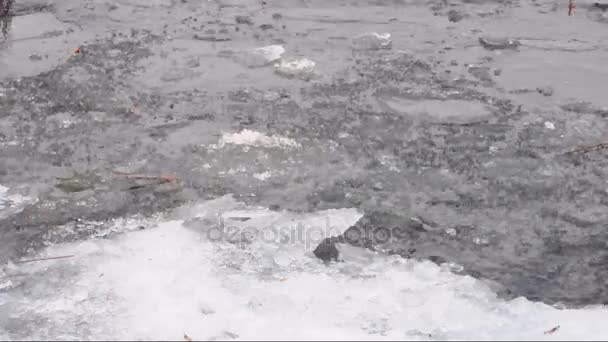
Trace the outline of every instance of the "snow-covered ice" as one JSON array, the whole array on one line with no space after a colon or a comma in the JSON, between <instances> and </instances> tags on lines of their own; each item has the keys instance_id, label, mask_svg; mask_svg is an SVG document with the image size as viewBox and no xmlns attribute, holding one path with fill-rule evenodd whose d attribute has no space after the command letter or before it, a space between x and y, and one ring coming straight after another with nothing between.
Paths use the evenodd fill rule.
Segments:
<instances>
[{"instance_id":1,"label":"snow-covered ice","mask_svg":"<svg viewBox=\"0 0 608 342\"><path fill-rule=\"evenodd\" d=\"M307 214L280 213L261 208L249 208L227 196L216 200L182 207L151 225L149 220L145 222L146 229L135 231L129 228L123 234L81 242L53 245L34 257L76 255L72 258L6 265L0 275L0 284L7 284L0 292L0 339L183 339L185 335L193 339L415 339L602 339L608 336L602 328L608 317L607 308L561 309L521 299L506 301L498 299L488 286L473 278L453 274L446 268L434 264L381 255L352 247L342 247L344 262L326 265L314 258L311 251L324 234L338 234L361 217L355 209L330 210ZM216 231L219 227L250 231L253 238L241 243L231 243ZM551 335L543 333L557 326L561 327Z\"/></svg>"}]
</instances>

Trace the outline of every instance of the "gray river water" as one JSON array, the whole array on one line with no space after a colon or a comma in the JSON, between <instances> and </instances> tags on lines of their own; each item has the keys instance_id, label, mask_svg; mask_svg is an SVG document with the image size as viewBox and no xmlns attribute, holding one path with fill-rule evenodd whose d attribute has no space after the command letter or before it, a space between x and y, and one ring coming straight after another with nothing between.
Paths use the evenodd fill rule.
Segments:
<instances>
[{"instance_id":1,"label":"gray river water","mask_svg":"<svg viewBox=\"0 0 608 342\"><path fill-rule=\"evenodd\" d=\"M201 236L237 207L248 214L232 222L238 232L200 243L205 252L190 257L200 261L216 254L217 261L202 268L209 277L231 277L214 268L259 250L273 260L267 267L255 268L254 277L237 273L239 286L265 281L288 268L308 286L321 281L334 294L349 286L363 293L373 287L382 300L377 312L389 310L384 300L410 300L392 286L400 281L422 281L424 272L443 272L437 282L474 281L471 292L455 285L444 293L447 299L466 293L491 293L493 310L514 310L513 301L524 300L526 310L583 309L588 330L607 316L594 306L608 304L608 147L608 96L608 11L590 1L579 0L573 14L568 16L568 1L485 0L285 1L215 0L0 0L0 262L4 264L0 324L9 338L182 338L162 329L146 331L143 317L113 332L100 326L58 334L61 323L47 321L51 311L41 311L20 331L33 302L56 295L56 279L85 279L94 289L87 272L111 256L145 254L144 247L129 252L127 241L141 237L155 251L161 244L147 228L142 233L120 222L128 220L163 231L181 227L172 243L194 251L192 230ZM268 227L329 215L334 209L342 223L336 229L302 230L316 236L303 242L306 248L282 250L281 244L258 244L242 230L269 232ZM367 338L341 330L320 330L318 335L306 335L303 330L273 330L276 334L257 334L260 324L238 334L227 328L202 338L283 338ZM384 331L389 338L426 338L428 334L397 327L405 317L388 314L363 330ZM475 325L454 325L450 328L431 327L435 338L501 338L501 329L478 336ZM52 256L53 248L81 257L41 261L39 266L19 261ZM116 272L114 290L130 299L138 292L118 284L125 273ZM373 286L346 279L368 271L374 274ZM92 314L105 304L93 303L82 316L90 323L103 321ZM130 273L143 272L134 258L130 266L105 265ZM132 300L136 306L169 290L160 286L148 297ZM276 305L277 312L304 304L290 296L292 302ZM413 263L426 270L418 274L393 263ZM332 319L366 321L365 316L340 316L338 308ZM203 279L176 272L173 276L193 284ZM184 304L179 290L163 307ZM234 252L229 255L209 252L222 246ZM213 206L192 215L191 205ZM47 330L36 334L36 322L46 322ZM170 274L172 265L162 263L155 267ZM262 210L266 218L255 220L249 216ZM571 331L573 339L592 336ZM327 275L342 285L324 283ZM49 287L30 288L41 281ZM333 310L308 303L316 310ZM540 338L523 334L512 338ZM511 332L523 327L509 324ZM255 265L265 264L257 255Z\"/></svg>"}]
</instances>

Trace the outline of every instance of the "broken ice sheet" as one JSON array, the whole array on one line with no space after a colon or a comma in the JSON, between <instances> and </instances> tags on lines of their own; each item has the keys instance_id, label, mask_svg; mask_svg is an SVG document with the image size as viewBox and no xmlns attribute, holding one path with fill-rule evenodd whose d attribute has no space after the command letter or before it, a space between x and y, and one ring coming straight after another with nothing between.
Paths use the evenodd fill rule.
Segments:
<instances>
[{"instance_id":1,"label":"broken ice sheet","mask_svg":"<svg viewBox=\"0 0 608 342\"><path fill-rule=\"evenodd\" d=\"M601 307L559 310L541 303L534 303L522 298L508 302L500 300L484 283L470 277L457 275L430 262L421 262L350 247L343 257L343 262L327 265L314 258L306 243L260 236L247 245L236 245L222 240L210 241L201 230L184 227L180 218L203 217L249 217L247 221L231 220L236 227L254 226L263 231L271 231L270 227L301 227L303 237L314 237L314 227L334 226L340 232L362 217L355 209L330 210L305 214L283 213L246 205L228 197L212 201L190 204L174 212L174 220L159 219L157 227L89 241L52 245L40 255L77 255L73 258L15 265L8 276L9 280L23 284L0 291L0 337L8 339L182 339L185 333L194 340L237 337L241 339L323 339L333 335L342 339L386 339L421 338L462 339L543 339L544 327L562 326L556 334L559 338L605 338L600 328L608 318L608 310ZM211 220L200 224L214 225Z\"/></svg>"}]
</instances>

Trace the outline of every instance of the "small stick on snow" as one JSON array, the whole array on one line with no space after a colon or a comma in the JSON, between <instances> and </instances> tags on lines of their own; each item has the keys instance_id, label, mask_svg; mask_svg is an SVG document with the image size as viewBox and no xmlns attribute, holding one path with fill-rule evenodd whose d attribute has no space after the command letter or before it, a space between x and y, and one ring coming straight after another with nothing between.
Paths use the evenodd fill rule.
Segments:
<instances>
[{"instance_id":1,"label":"small stick on snow","mask_svg":"<svg viewBox=\"0 0 608 342\"><path fill-rule=\"evenodd\" d=\"M545 335L553 334L554 333L560 329L560 326L559 325L551 329L544 332Z\"/></svg>"},{"instance_id":2,"label":"small stick on snow","mask_svg":"<svg viewBox=\"0 0 608 342\"><path fill-rule=\"evenodd\" d=\"M69 258L75 257L75 255L67 255L65 256L49 257L45 258L33 259L24 260L16 261L18 263L25 263L43 261L60 259Z\"/></svg>"},{"instance_id":3,"label":"small stick on snow","mask_svg":"<svg viewBox=\"0 0 608 342\"><path fill-rule=\"evenodd\" d=\"M157 176L153 175L135 174L124 173L118 172L114 172L114 175L119 177L123 177L131 179L142 179L159 180L163 181L165 183L174 182L178 180L178 178L174 176Z\"/></svg>"}]
</instances>

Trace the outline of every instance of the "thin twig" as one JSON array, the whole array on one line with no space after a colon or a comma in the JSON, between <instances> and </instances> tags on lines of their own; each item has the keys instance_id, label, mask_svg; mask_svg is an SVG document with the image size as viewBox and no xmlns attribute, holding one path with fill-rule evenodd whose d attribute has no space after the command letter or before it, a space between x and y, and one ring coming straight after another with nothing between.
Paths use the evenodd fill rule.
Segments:
<instances>
[{"instance_id":1,"label":"thin twig","mask_svg":"<svg viewBox=\"0 0 608 342\"><path fill-rule=\"evenodd\" d=\"M25 263L43 261L60 259L69 258L75 257L75 255L65 255L67 256L49 257L45 258L33 259L24 260L16 261L18 263Z\"/></svg>"},{"instance_id":2,"label":"thin twig","mask_svg":"<svg viewBox=\"0 0 608 342\"><path fill-rule=\"evenodd\" d=\"M544 332L545 335L549 335L554 333L558 331L560 329L560 325L557 326L551 329Z\"/></svg>"},{"instance_id":3,"label":"thin twig","mask_svg":"<svg viewBox=\"0 0 608 342\"><path fill-rule=\"evenodd\" d=\"M568 153L572 154L576 153L580 153L582 154L594 151L600 151L598 150L608 149L608 142L604 143L602 143L590 145L584 145L580 146L569 152Z\"/></svg>"},{"instance_id":4,"label":"thin twig","mask_svg":"<svg viewBox=\"0 0 608 342\"><path fill-rule=\"evenodd\" d=\"M114 172L114 175L118 177L122 177L130 179L139 179L158 180L162 181L164 183L174 182L178 180L178 178L174 176L162 176L164 175L159 176L153 175L137 174L133 174L118 172Z\"/></svg>"}]
</instances>

